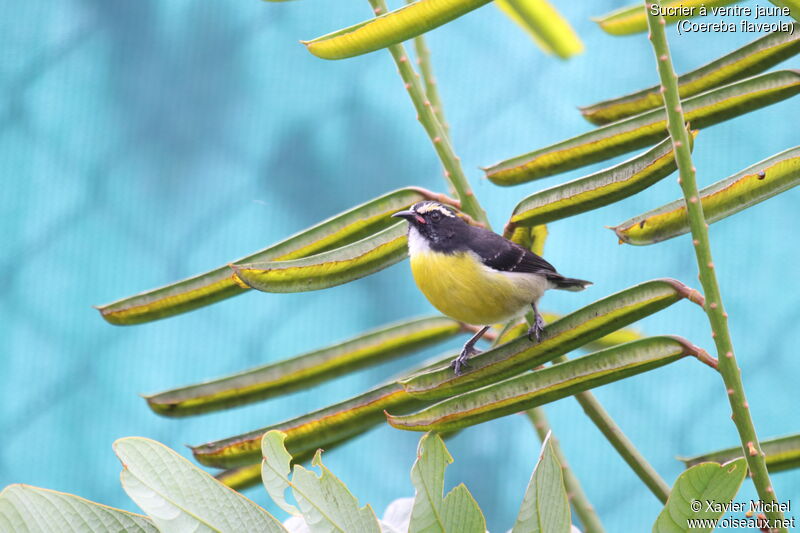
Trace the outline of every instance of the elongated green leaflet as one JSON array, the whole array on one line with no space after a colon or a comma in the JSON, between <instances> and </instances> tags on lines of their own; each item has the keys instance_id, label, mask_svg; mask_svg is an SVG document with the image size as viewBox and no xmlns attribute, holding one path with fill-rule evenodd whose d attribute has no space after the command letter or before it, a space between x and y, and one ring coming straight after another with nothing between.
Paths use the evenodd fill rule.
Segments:
<instances>
[{"instance_id":1,"label":"elongated green leaflet","mask_svg":"<svg viewBox=\"0 0 800 533\"><path fill-rule=\"evenodd\" d=\"M800 468L800 433L783 437L759 441L761 448L764 453L768 469L772 473L791 469ZM710 461L724 463L743 456L744 452L741 446L721 450L697 456L685 458L679 458L688 468L697 464Z\"/></svg>"},{"instance_id":2,"label":"elongated green leaflet","mask_svg":"<svg viewBox=\"0 0 800 533\"><path fill-rule=\"evenodd\" d=\"M240 491L262 483L262 464L259 459L259 462L237 467L222 471L215 475L216 479L234 490ZM311 460L315 454L318 448L314 448L292 457L292 464L304 463ZM341 440L327 443L324 447L324 451L328 451L349 440L354 436L349 436Z\"/></svg>"},{"instance_id":3,"label":"elongated green leaflet","mask_svg":"<svg viewBox=\"0 0 800 533\"><path fill-rule=\"evenodd\" d=\"M732 176L711 185L699 191L704 213L708 222L712 223L727 217L798 185L800 181L800 145L780 153L747 168ZM652 244L690 232L685 204L684 200L678 200L633 218L612 228L622 242L637 245Z\"/></svg>"},{"instance_id":4,"label":"elongated green leaflet","mask_svg":"<svg viewBox=\"0 0 800 533\"><path fill-rule=\"evenodd\" d=\"M548 53L554 54L561 58L566 59L583 51L584 45L568 21L546 0L496 0L494 4L511 19L528 33L541 49Z\"/></svg>"},{"instance_id":5,"label":"elongated green leaflet","mask_svg":"<svg viewBox=\"0 0 800 533\"><path fill-rule=\"evenodd\" d=\"M640 3L618 9L606 15L592 19L606 32L613 35L628 35L648 31L647 20L644 4ZM731 5L739 0L673 0L661 2L661 6L666 9L663 16L667 23L674 23L680 20L691 18L702 15L699 6L705 6L710 14L712 7ZM677 9L678 6L683 6L692 11L685 11ZM669 11L670 7L674 10Z\"/></svg>"},{"instance_id":6,"label":"elongated green leaflet","mask_svg":"<svg viewBox=\"0 0 800 533\"><path fill-rule=\"evenodd\" d=\"M344 29L323 36L304 43L313 55L326 59L341 59L360 55L391 46L425 33L488 3L491 0L418 0L413 3Z\"/></svg>"},{"instance_id":7,"label":"elongated green leaflet","mask_svg":"<svg viewBox=\"0 0 800 533\"><path fill-rule=\"evenodd\" d=\"M765 35L754 41L678 78L680 97L684 99L706 91L762 72L800 52L800 24L794 23L791 32L775 32ZM663 106L663 101L657 85L637 92L580 108L582 115L593 124L600 125L606 124Z\"/></svg>"},{"instance_id":8,"label":"elongated green leaflet","mask_svg":"<svg viewBox=\"0 0 800 533\"><path fill-rule=\"evenodd\" d=\"M146 397L149 406L157 413L167 416L188 416L250 403L284 394L332 379L342 374L413 352L448 339L464 330L462 324L449 318L440 316L414 319L386 326L361 335L353 339L295 357L204 383L171 390Z\"/></svg>"},{"instance_id":9,"label":"elongated green leaflet","mask_svg":"<svg viewBox=\"0 0 800 533\"><path fill-rule=\"evenodd\" d=\"M610 124L553 145L503 161L485 169L488 178L494 183L500 185L512 185L552 175L577 168L651 145L661 140L667 134L665 110L658 109ZM685 118L693 128L701 129L788 98L800 92L800 71L782 70L756 76L705 92L685 100L682 104Z\"/></svg>"},{"instance_id":10,"label":"elongated green leaflet","mask_svg":"<svg viewBox=\"0 0 800 533\"><path fill-rule=\"evenodd\" d=\"M257 485L261 483L261 462L255 463L226 470L214 475L217 480L229 487L240 492L246 489Z\"/></svg>"},{"instance_id":11,"label":"elongated green leaflet","mask_svg":"<svg viewBox=\"0 0 800 533\"><path fill-rule=\"evenodd\" d=\"M515 208L504 231L505 237L511 237L517 226L531 227L565 218L610 204L639 192L659 181L676 170L673 145L670 138L667 138L653 148L631 159L593 174L537 192L521 201Z\"/></svg>"},{"instance_id":12,"label":"elongated green leaflet","mask_svg":"<svg viewBox=\"0 0 800 533\"><path fill-rule=\"evenodd\" d=\"M617 330L633 321L658 311L683 298L702 304L702 298L697 292L674 280L660 279L642 283L593 304L548 326L542 344L532 348L527 338L518 339L507 344L472 357L470 371L456 378L448 365L452 354L413 373L402 385L396 382L379 387L345 401L287 421L240 435L194 447L193 452L198 461L209 466L229 468L250 464L259 460L261 436L270 429L278 429L288 434L286 444L293 457L346 440L362 433L383 422L382 410L389 409L393 412L408 411L427 405L429 399L436 400L462 390L479 387L483 384L470 376L478 372L488 375L482 381L494 381L538 365L529 361L543 350L553 355L542 359L549 360L560 354ZM520 347L520 352L511 354L512 360L505 362L508 346ZM557 347L561 341L566 348Z\"/></svg>"},{"instance_id":13,"label":"elongated green leaflet","mask_svg":"<svg viewBox=\"0 0 800 533\"><path fill-rule=\"evenodd\" d=\"M698 349L683 339L663 336L647 338L597 352L566 362L525 374L449 398L413 414L402 416L386 415L390 424L400 429L420 431L448 431L470 426L547 403L668 364L687 355L695 355L699 353Z\"/></svg>"},{"instance_id":14,"label":"elongated green leaflet","mask_svg":"<svg viewBox=\"0 0 800 533\"><path fill-rule=\"evenodd\" d=\"M457 202L444 196L420 188L410 187L391 192L337 215L265 249L234 262L237 263L289 260L324 252L355 242L395 224L397 220L390 217L392 213L426 199L441 201L455 206ZM235 282L233 274L227 265L167 286L142 293L98 308L104 319L115 325L126 325L137 324L164 318L193 310L245 292L246 288Z\"/></svg>"},{"instance_id":15,"label":"elongated green leaflet","mask_svg":"<svg viewBox=\"0 0 800 533\"><path fill-rule=\"evenodd\" d=\"M299 259L286 261L276 261L231 265L238 279L248 287L264 292L285 293L319 290L343 284L366 276L395 264L407 256L407 224L401 221L380 232L356 242L330 251Z\"/></svg>"},{"instance_id":16,"label":"elongated green leaflet","mask_svg":"<svg viewBox=\"0 0 800 533\"><path fill-rule=\"evenodd\" d=\"M324 448L364 433L384 421L383 410L390 409L397 411L409 411L427 404L413 398L404 391L402 386L396 383L391 383L371 390L347 400L305 415L241 435L191 448L195 457L202 464L222 468L229 468L247 465L260 460L261 454L260 442L263 434L272 429L280 430L287 434L286 445L290 454L294 457L313 452L318 448Z\"/></svg>"},{"instance_id":17,"label":"elongated green leaflet","mask_svg":"<svg viewBox=\"0 0 800 533\"><path fill-rule=\"evenodd\" d=\"M415 397L430 400L436 400L493 383L536 367L552 360L556 357L602 337L635 321L665 308L686 296L699 302L699 294L677 281L668 279L659 279L642 283L597 301L546 326L541 342L534 343L524 336L472 357L466 372L457 376L447 364L429 371L417 374L401 381L407 392Z\"/></svg>"}]
</instances>

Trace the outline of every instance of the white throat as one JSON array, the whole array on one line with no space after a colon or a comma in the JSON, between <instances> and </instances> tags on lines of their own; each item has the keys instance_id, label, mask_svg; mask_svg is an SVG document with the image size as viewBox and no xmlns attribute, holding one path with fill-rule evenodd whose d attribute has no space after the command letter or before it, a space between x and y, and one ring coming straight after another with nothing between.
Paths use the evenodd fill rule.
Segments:
<instances>
[{"instance_id":1,"label":"white throat","mask_svg":"<svg viewBox=\"0 0 800 533\"><path fill-rule=\"evenodd\" d=\"M422 236L418 230L414 226L410 226L408 236L408 245L409 255L413 256L416 254L424 254L430 252L430 247L426 238Z\"/></svg>"}]
</instances>

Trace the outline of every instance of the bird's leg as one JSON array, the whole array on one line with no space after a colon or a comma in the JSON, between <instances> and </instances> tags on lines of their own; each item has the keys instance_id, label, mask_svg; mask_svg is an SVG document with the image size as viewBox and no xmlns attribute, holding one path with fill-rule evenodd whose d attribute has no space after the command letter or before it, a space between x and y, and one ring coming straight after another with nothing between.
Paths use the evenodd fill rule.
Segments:
<instances>
[{"instance_id":1,"label":"bird's leg","mask_svg":"<svg viewBox=\"0 0 800 533\"><path fill-rule=\"evenodd\" d=\"M538 312L537 307L535 302L532 302L531 305L534 315L534 322L529 328L527 333L529 340L533 341L535 337L537 343L541 341L542 333L543 335L545 323L540 313Z\"/></svg>"},{"instance_id":2,"label":"bird's leg","mask_svg":"<svg viewBox=\"0 0 800 533\"><path fill-rule=\"evenodd\" d=\"M450 366L453 368L456 375L461 375L462 371L462 368L469 366L467 361L470 356L480 353L474 346L478 340L482 337L489 328L489 325L482 328L467 341L463 347L460 353L452 362Z\"/></svg>"}]
</instances>

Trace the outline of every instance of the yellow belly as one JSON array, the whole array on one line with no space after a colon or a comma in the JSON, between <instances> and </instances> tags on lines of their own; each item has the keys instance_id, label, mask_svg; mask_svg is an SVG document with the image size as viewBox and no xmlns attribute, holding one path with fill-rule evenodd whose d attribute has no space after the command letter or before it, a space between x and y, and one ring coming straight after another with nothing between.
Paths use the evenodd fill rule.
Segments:
<instances>
[{"instance_id":1,"label":"yellow belly","mask_svg":"<svg viewBox=\"0 0 800 533\"><path fill-rule=\"evenodd\" d=\"M477 325L487 325L505 321L520 314L533 302L539 299L547 286L547 281L542 277L530 274L511 274L492 271L480 263L476 256L467 253L445 254L427 252L413 254L410 261L413 275L417 285L430 302L442 313L462 322Z\"/></svg>"}]
</instances>

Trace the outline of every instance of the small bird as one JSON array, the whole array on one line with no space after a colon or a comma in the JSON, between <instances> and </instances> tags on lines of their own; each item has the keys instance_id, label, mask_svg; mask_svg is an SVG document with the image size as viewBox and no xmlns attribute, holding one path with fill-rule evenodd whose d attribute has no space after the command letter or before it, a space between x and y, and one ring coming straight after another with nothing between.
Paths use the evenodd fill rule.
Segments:
<instances>
[{"instance_id":1,"label":"small bird","mask_svg":"<svg viewBox=\"0 0 800 533\"><path fill-rule=\"evenodd\" d=\"M451 365L456 375L460 375L470 356L480 352L474 346L491 325L507 321L526 312L529 306L534 311L535 321L528 331L528 339L540 341L545 324L535 305L547 289L578 291L585 289L592 282L561 276L551 264L529 250L489 230L469 225L451 209L435 201L423 201L391 216L406 219L409 225L408 246L412 273L418 287L434 307L450 318L482 328L465 345Z\"/></svg>"}]
</instances>

